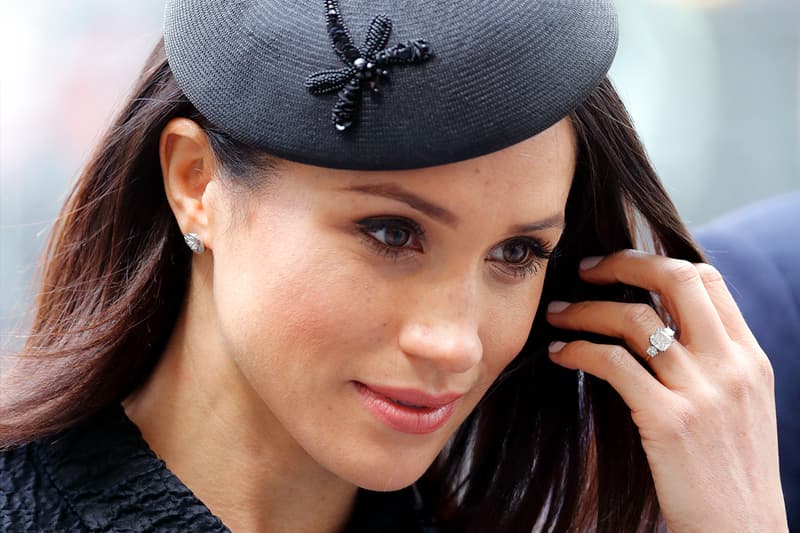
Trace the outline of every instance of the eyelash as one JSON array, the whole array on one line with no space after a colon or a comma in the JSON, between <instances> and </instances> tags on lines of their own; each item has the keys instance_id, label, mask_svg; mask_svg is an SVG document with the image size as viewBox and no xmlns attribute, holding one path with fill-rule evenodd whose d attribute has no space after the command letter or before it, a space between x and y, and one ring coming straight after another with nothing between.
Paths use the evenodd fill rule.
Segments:
<instances>
[{"instance_id":1,"label":"eyelash","mask_svg":"<svg viewBox=\"0 0 800 533\"><path fill-rule=\"evenodd\" d=\"M412 220L404 218L370 218L357 223L365 242L379 255L396 260L407 254L415 252L422 252L421 244L416 248L401 246L392 246L383 242L372 234L376 232L399 229L410 233L409 241L424 242L425 233L422 227ZM497 246L502 247L512 244L524 244L528 249L527 259L524 263L518 264L504 263L504 267L499 267L505 274L515 278L525 278L536 274L553 255L553 247L544 241L527 236L510 238ZM498 263L502 261L489 261Z\"/></svg>"},{"instance_id":2,"label":"eyelash","mask_svg":"<svg viewBox=\"0 0 800 533\"><path fill-rule=\"evenodd\" d=\"M553 256L553 247L544 241L530 237L516 237L503 242L499 246L502 247L511 244L523 243L529 250L527 260L522 264L503 263L502 270L508 269L510 275L515 278L523 278L536 275L545 264Z\"/></svg>"},{"instance_id":3,"label":"eyelash","mask_svg":"<svg viewBox=\"0 0 800 533\"><path fill-rule=\"evenodd\" d=\"M357 222L366 243L375 251L380 255L396 260L402 256L413 251L423 251L403 246L391 246L377 239L372 233L388 229L399 229L408 231L411 235L411 239L416 239L418 242L424 240L425 233L423 228L418 224L412 220L404 218L373 218Z\"/></svg>"}]
</instances>

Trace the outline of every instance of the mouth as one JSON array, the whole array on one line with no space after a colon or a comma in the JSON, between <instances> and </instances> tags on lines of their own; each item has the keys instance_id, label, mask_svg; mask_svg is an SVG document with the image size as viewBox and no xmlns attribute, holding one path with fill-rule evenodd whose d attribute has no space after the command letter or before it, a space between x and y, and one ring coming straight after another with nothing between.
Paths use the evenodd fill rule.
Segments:
<instances>
[{"instance_id":1,"label":"mouth","mask_svg":"<svg viewBox=\"0 0 800 533\"><path fill-rule=\"evenodd\" d=\"M393 398L388 398L392 401L399 405L412 408L419 409L423 409L427 407L428 406L416 405L412 404L401 401Z\"/></svg>"},{"instance_id":2,"label":"mouth","mask_svg":"<svg viewBox=\"0 0 800 533\"><path fill-rule=\"evenodd\" d=\"M371 415L391 428L400 432L414 434L425 434L434 432L446 424L455 410L457 402L463 395L456 393L434 395L415 389L404 389L365 384L358 382L353 382L357 393L362 404Z\"/></svg>"}]
</instances>

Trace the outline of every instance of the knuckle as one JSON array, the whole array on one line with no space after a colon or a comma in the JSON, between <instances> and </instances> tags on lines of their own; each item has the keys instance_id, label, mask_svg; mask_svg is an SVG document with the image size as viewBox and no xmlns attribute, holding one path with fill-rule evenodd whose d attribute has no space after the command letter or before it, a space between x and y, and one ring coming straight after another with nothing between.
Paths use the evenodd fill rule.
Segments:
<instances>
[{"instance_id":1,"label":"knuckle","mask_svg":"<svg viewBox=\"0 0 800 533\"><path fill-rule=\"evenodd\" d=\"M775 376L773 367L768 357L762 352L761 356L757 360L755 364L756 366L756 374L762 382L767 384L772 389L774 388Z\"/></svg>"},{"instance_id":2,"label":"knuckle","mask_svg":"<svg viewBox=\"0 0 800 533\"><path fill-rule=\"evenodd\" d=\"M630 304L626 309L624 316L625 321L631 323L644 329L648 329L654 322L654 310L646 304Z\"/></svg>"},{"instance_id":3,"label":"knuckle","mask_svg":"<svg viewBox=\"0 0 800 533\"><path fill-rule=\"evenodd\" d=\"M736 402L748 401L754 394L757 388L756 379L752 374L740 368L729 370L726 374L724 381L724 391L727 397L731 398Z\"/></svg>"},{"instance_id":4,"label":"knuckle","mask_svg":"<svg viewBox=\"0 0 800 533\"><path fill-rule=\"evenodd\" d=\"M618 371L626 366L630 359L630 355L626 349L622 346L614 345L609 348L606 353L606 358L608 363L612 369L612 371Z\"/></svg>"},{"instance_id":5,"label":"knuckle","mask_svg":"<svg viewBox=\"0 0 800 533\"><path fill-rule=\"evenodd\" d=\"M682 402L675 410L671 418L667 429L671 434L671 436L677 439L683 439L695 433L698 426L702 421L702 416L699 409L689 402Z\"/></svg>"},{"instance_id":6,"label":"knuckle","mask_svg":"<svg viewBox=\"0 0 800 533\"><path fill-rule=\"evenodd\" d=\"M724 390L728 397L740 402L749 400L762 394L765 390L774 391L774 370L767 356L763 352L750 362L741 363L730 368L725 374L723 381Z\"/></svg>"},{"instance_id":7,"label":"knuckle","mask_svg":"<svg viewBox=\"0 0 800 533\"><path fill-rule=\"evenodd\" d=\"M738 328L730 333L730 337L733 342L741 346L750 347L759 345L756 339L750 329L746 325L742 328ZM739 312L737 307L736 311Z\"/></svg>"},{"instance_id":8,"label":"knuckle","mask_svg":"<svg viewBox=\"0 0 800 533\"><path fill-rule=\"evenodd\" d=\"M595 302L587 301L579 301L579 302L570 303L569 307L565 311L570 314L580 316L591 310L591 305Z\"/></svg>"},{"instance_id":9,"label":"knuckle","mask_svg":"<svg viewBox=\"0 0 800 533\"><path fill-rule=\"evenodd\" d=\"M673 259L669 261L665 267L665 275L674 283L682 285L695 284L699 279L699 274L695 265L688 261L677 259Z\"/></svg>"},{"instance_id":10,"label":"knuckle","mask_svg":"<svg viewBox=\"0 0 800 533\"><path fill-rule=\"evenodd\" d=\"M701 263L694 265L703 283L709 285L724 283L724 280L722 275L717 268L710 264L706 263Z\"/></svg>"},{"instance_id":11,"label":"knuckle","mask_svg":"<svg viewBox=\"0 0 800 533\"><path fill-rule=\"evenodd\" d=\"M552 316L551 319L563 323L569 323L578 328L585 328L591 320L592 316L590 304L593 302L580 301L580 302L571 302L568 307L560 312Z\"/></svg>"}]
</instances>

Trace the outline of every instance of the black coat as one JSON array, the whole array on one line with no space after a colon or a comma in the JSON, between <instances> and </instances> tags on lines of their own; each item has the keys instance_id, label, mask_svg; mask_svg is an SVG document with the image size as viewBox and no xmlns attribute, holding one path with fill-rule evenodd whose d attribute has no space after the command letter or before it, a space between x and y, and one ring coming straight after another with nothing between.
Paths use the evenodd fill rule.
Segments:
<instances>
[{"instance_id":1,"label":"black coat","mask_svg":"<svg viewBox=\"0 0 800 533\"><path fill-rule=\"evenodd\" d=\"M166 466L147 445L138 428L126 415L121 405L114 405L82 424L49 438L42 439L0 454L0 532L77 532L136 531L224 532L229 530ZM347 532L396 532L434 531L420 526L413 491L407 489L391 493L359 492L356 508Z\"/></svg>"}]
</instances>

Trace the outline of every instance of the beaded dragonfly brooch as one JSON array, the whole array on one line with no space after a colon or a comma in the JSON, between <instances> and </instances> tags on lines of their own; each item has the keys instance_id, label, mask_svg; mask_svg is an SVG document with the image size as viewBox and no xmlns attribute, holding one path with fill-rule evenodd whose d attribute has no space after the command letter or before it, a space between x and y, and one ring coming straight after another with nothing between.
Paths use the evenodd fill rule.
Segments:
<instances>
[{"instance_id":1,"label":"beaded dragonfly brooch","mask_svg":"<svg viewBox=\"0 0 800 533\"><path fill-rule=\"evenodd\" d=\"M380 94L379 84L388 82L390 65L421 63L431 58L433 54L427 42L421 39L410 40L385 48L392 30L392 20L383 15L376 15L368 28L364 46L360 49L355 46L341 16L337 0L325 0L327 12L327 30L334 49L347 66L343 68L320 71L308 76L304 84L312 94L322 94L338 90L338 98L333 108L332 121L337 131L344 132L353 125L361 104L362 91L366 89L373 95Z\"/></svg>"}]
</instances>

